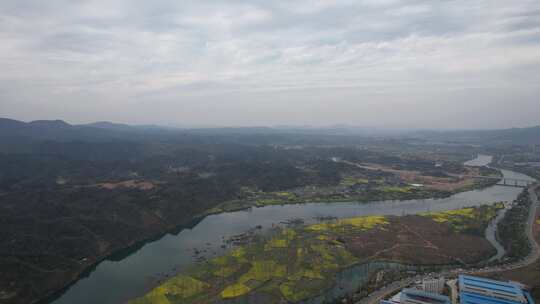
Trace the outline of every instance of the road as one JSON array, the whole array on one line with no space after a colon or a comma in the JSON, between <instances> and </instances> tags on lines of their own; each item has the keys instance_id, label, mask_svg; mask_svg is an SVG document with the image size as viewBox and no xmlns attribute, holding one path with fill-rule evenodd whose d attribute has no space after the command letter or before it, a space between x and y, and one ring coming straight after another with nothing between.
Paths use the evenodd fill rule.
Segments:
<instances>
[{"instance_id":1,"label":"road","mask_svg":"<svg viewBox=\"0 0 540 304\"><path fill-rule=\"evenodd\" d=\"M530 195L531 202L527 224L526 231L527 236L531 245L531 251L528 256L520 261L511 264L488 267L480 269L466 271L457 269L438 273L439 276L451 277L461 273L474 274L482 274L510 270L521 268L529 265L537 261L540 257L539 245L534 237L533 230L535 220L539 203L537 194L536 193L537 184L529 186L528 190ZM357 302L357 304L378 304L381 300L386 298L397 291L410 285L415 281L420 279L420 276L415 276L391 284L374 292L367 297Z\"/></svg>"},{"instance_id":2,"label":"road","mask_svg":"<svg viewBox=\"0 0 540 304\"><path fill-rule=\"evenodd\" d=\"M536 193L536 188L538 188L538 185L534 185L528 188L531 200L529 215L527 222L526 231L527 236L531 245L531 251L528 256L520 261L511 264L501 269L501 266L495 266L481 271L477 271L474 273L486 273L495 272L503 270L510 270L519 268L527 266L537 261L540 257L539 245L536 240L534 236L533 230L537 212L537 209L539 204L538 197Z\"/></svg>"}]
</instances>

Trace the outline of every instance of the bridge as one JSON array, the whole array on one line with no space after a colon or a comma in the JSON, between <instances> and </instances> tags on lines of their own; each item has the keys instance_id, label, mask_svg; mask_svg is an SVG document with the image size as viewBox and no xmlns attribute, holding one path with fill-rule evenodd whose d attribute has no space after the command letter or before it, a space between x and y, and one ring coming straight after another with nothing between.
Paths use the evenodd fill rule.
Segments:
<instances>
[{"instance_id":1,"label":"bridge","mask_svg":"<svg viewBox=\"0 0 540 304\"><path fill-rule=\"evenodd\" d=\"M526 188L531 185L535 183L535 181L531 180L523 179L507 178L503 177L483 176L472 176L472 178L483 179L495 180L499 181L496 184L496 185L513 187Z\"/></svg>"}]
</instances>

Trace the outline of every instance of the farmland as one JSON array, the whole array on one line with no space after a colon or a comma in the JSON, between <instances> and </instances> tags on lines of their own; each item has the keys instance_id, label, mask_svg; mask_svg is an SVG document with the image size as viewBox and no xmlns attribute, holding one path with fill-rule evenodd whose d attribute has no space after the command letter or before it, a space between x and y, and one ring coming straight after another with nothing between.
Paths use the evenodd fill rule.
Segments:
<instances>
[{"instance_id":1,"label":"farmland","mask_svg":"<svg viewBox=\"0 0 540 304\"><path fill-rule=\"evenodd\" d=\"M451 185L472 181L466 176L468 169L453 158L433 152L428 157L415 149L409 149L404 153L401 144L374 143L367 148L336 145L323 146L293 145L277 142L270 145L246 144L257 139L248 136L244 145L237 144L235 137L227 137L227 141L216 145L211 138L202 138L194 135L185 137L180 141L159 141L147 140L97 144L89 142L66 143L58 142L44 144L36 153L22 154L4 154L0 161L3 170L0 179L0 224L1 228L0 247L4 255L1 259L0 292L7 302L16 304L33 302L52 297L68 285L77 281L87 271L115 253L137 246L208 215L253 207L311 202L321 202L399 200L448 196L457 191L466 191L471 184L450 191L431 188L429 179L443 179ZM383 168L372 170L345 163L343 161ZM473 188L487 186L482 183L472 183ZM405 180L404 171L410 173Z\"/></svg>"},{"instance_id":2,"label":"farmland","mask_svg":"<svg viewBox=\"0 0 540 304\"><path fill-rule=\"evenodd\" d=\"M478 262L494 253L494 249L481 235L489 221L495 216L498 209L502 208L502 203L452 211L403 216L370 216L331 220L308 225L276 227L248 244L235 248L228 254L203 262L163 283L144 296L129 302L133 304L158 303L214 303L229 299L249 298L260 303L274 303L283 300L294 302L313 297L336 284L334 280L337 273L353 265L373 261L392 261L408 264L425 265L470 264Z\"/></svg>"},{"instance_id":3,"label":"farmland","mask_svg":"<svg viewBox=\"0 0 540 304\"><path fill-rule=\"evenodd\" d=\"M404 200L430 198L442 198L460 192L486 187L494 184L496 180L481 180L472 178L471 176L482 175L498 175L497 171L492 169L463 167L453 168L440 168L436 170L421 170L421 167L416 167L416 171L402 168L406 165L405 159L393 168L382 165L361 166L351 162L340 163L337 183L324 185L316 184L311 184L279 191L263 191L255 189L244 188L241 198L225 202L207 212L209 214L243 209L251 207L262 207L270 205L296 204L314 202L340 202L351 201L364 202L390 200Z\"/></svg>"}]
</instances>

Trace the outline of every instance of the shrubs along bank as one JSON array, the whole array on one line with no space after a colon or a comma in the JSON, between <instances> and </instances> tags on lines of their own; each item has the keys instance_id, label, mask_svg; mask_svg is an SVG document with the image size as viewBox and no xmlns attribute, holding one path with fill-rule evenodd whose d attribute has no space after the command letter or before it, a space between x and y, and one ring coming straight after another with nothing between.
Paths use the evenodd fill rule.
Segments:
<instances>
[{"instance_id":1,"label":"shrubs along bank","mask_svg":"<svg viewBox=\"0 0 540 304\"><path fill-rule=\"evenodd\" d=\"M501 204L452 211L403 216L369 216L335 220L293 227L278 227L256 239L252 243L238 247L227 254L197 265L160 285L142 297L131 301L130 304L217 303L232 299L256 303L297 302L317 296L334 286L337 273L353 265L373 261L392 261L410 264L437 265L474 263L494 253L494 249L479 233L495 215Z\"/></svg>"},{"instance_id":2,"label":"shrubs along bank","mask_svg":"<svg viewBox=\"0 0 540 304\"><path fill-rule=\"evenodd\" d=\"M506 212L505 216L498 225L498 236L506 251L505 258L509 261L516 261L522 259L530 253L531 247L529 241L525 232L531 203L530 195L527 189L525 189L514 202L514 204L511 209Z\"/></svg>"}]
</instances>

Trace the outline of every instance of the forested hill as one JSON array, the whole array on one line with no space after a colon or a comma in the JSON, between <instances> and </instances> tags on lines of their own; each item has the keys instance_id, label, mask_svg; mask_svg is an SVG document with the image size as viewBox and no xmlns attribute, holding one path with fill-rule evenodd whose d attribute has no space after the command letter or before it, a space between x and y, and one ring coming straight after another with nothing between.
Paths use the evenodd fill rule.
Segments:
<instances>
[{"instance_id":1,"label":"forested hill","mask_svg":"<svg viewBox=\"0 0 540 304\"><path fill-rule=\"evenodd\" d=\"M86 146L91 151L96 148L106 151L111 145L115 147L122 146L141 151L160 154L167 153L179 146L187 146L205 144L237 144L270 145L282 144L291 145L305 145L316 144L339 145L365 142L367 138L356 133L344 132L338 129L324 129L319 132L309 129L255 127L187 129L164 127L152 125L135 126L108 122L99 122L82 125L72 125L60 120L42 120L30 122L24 122L0 117L0 153L29 153L34 154L55 153L62 151L68 152L77 149L82 153L86 153Z\"/></svg>"},{"instance_id":2,"label":"forested hill","mask_svg":"<svg viewBox=\"0 0 540 304\"><path fill-rule=\"evenodd\" d=\"M128 138L134 138L135 135L163 133L167 132L165 128L152 128L148 126L133 126L104 122L100 122L83 125L72 125L60 120L40 120L28 122L24 122L5 118L0 118L0 139L4 140L16 138L20 139L33 140L70 141L78 140L81 141L109 141L113 139Z\"/></svg>"},{"instance_id":3,"label":"forested hill","mask_svg":"<svg viewBox=\"0 0 540 304\"><path fill-rule=\"evenodd\" d=\"M471 130L449 131L426 131L416 132L414 136L424 139L437 141L441 141L463 143L470 143L494 145L521 145L540 144L540 126L535 126L535 127L492 130Z\"/></svg>"},{"instance_id":4,"label":"forested hill","mask_svg":"<svg viewBox=\"0 0 540 304\"><path fill-rule=\"evenodd\" d=\"M163 152L166 146L210 144L239 144L272 145L280 144L291 145L325 145L364 144L372 139L397 140L416 138L422 141L464 144L492 145L521 145L540 144L540 126L525 128L518 128L494 130L418 131L414 132L396 131L392 133L387 133L364 129L344 126L323 128L278 127L274 128L266 127L209 128L187 129L164 127L152 125L136 126L114 123L105 121L82 125L72 125L60 120L44 120L25 122L4 118L0 118L0 153L24 153L47 152L54 145L56 150L63 150L68 142L71 146L89 143L106 145L110 143L137 146L144 146L146 152Z\"/></svg>"}]
</instances>

